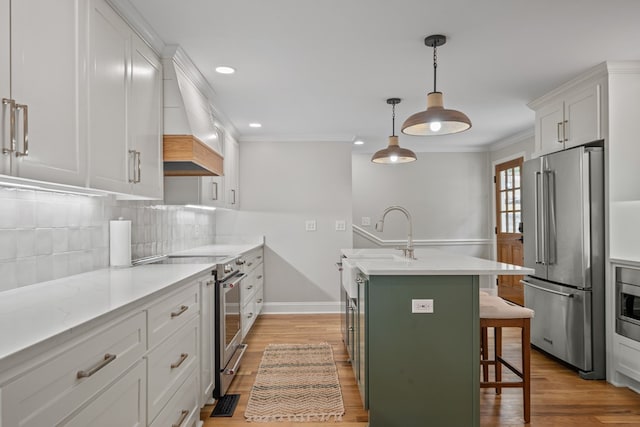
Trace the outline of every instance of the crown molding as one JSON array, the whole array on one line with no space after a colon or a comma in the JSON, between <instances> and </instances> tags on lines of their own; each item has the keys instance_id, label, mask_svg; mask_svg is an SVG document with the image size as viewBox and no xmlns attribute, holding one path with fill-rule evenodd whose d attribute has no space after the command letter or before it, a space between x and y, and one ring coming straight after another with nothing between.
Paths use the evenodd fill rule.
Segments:
<instances>
[{"instance_id":1,"label":"crown molding","mask_svg":"<svg viewBox=\"0 0 640 427\"><path fill-rule=\"evenodd\" d=\"M114 9L129 25L156 53L160 54L163 50L165 46L165 43L135 7L131 3L129 0L106 0Z\"/></svg>"}]
</instances>

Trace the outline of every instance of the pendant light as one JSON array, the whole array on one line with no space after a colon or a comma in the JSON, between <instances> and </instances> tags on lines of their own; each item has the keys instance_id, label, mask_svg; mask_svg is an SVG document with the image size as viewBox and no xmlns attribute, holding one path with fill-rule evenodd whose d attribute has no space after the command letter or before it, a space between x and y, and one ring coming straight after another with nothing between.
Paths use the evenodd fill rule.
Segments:
<instances>
[{"instance_id":1,"label":"pendant light","mask_svg":"<svg viewBox=\"0 0 640 427\"><path fill-rule=\"evenodd\" d=\"M433 64L434 73L433 77L434 87L432 92L428 93L427 98L427 109L414 114L407 119L402 126L402 133L410 135L415 135L420 136L453 134L467 130L471 127L471 120L463 113L456 110L445 109L443 106L443 93L436 90L437 52L437 47L446 44L446 37L443 35L432 35L425 38L425 45L433 48Z\"/></svg>"},{"instance_id":2,"label":"pendant light","mask_svg":"<svg viewBox=\"0 0 640 427\"><path fill-rule=\"evenodd\" d=\"M410 150L399 147L398 138L395 134L395 105L401 102L401 98L390 98L385 102L392 105L392 134L389 138L389 144L387 148L378 151L372 156L371 161L375 163L389 164L404 163L415 161L416 157L415 153Z\"/></svg>"}]
</instances>

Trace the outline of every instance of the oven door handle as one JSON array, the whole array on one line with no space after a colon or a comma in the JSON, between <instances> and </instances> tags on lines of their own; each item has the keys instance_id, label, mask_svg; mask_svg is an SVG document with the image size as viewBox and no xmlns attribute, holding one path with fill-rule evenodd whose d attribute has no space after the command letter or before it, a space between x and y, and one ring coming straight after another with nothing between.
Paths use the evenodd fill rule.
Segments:
<instances>
[{"instance_id":1,"label":"oven door handle","mask_svg":"<svg viewBox=\"0 0 640 427\"><path fill-rule=\"evenodd\" d=\"M221 287L224 289L231 289L237 286L239 283L246 275L245 273L241 273L233 277L233 280L229 280L221 283Z\"/></svg>"},{"instance_id":2,"label":"oven door handle","mask_svg":"<svg viewBox=\"0 0 640 427\"><path fill-rule=\"evenodd\" d=\"M236 354L234 354L235 360L233 367L227 369L226 368L224 373L228 375L232 375L236 374L240 363L244 354L248 347L248 345L246 344L240 344L236 350ZM239 353L236 358L235 356L239 350L240 353Z\"/></svg>"}]
</instances>

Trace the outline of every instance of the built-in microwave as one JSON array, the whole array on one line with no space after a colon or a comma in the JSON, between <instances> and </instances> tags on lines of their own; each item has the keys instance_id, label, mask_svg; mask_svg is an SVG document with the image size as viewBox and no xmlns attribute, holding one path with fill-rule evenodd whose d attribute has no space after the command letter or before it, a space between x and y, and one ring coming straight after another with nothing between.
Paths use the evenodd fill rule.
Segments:
<instances>
[{"instance_id":1,"label":"built-in microwave","mask_svg":"<svg viewBox=\"0 0 640 427\"><path fill-rule=\"evenodd\" d=\"M621 335L640 342L640 270L631 268L617 267L616 270L616 332Z\"/></svg>"}]
</instances>

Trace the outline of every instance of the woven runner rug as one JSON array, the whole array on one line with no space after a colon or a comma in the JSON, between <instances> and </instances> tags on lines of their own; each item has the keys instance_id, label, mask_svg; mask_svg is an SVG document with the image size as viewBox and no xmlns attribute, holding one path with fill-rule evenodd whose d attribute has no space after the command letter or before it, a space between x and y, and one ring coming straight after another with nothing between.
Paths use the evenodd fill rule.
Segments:
<instances>
[{"instance_id":1,"label":"woven runner rug","mask_svg":"<svg viewBox=\"0 0 640 427\"><path fill-rule=\"evenodd\" d=\"M260 422L285 421L340 421L344 412L343 400L331 346L327 343L320 344L270 344L264 352L249 399L245 414L246 420Z\"/></svg>"}]
</instances>

